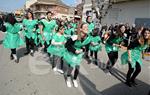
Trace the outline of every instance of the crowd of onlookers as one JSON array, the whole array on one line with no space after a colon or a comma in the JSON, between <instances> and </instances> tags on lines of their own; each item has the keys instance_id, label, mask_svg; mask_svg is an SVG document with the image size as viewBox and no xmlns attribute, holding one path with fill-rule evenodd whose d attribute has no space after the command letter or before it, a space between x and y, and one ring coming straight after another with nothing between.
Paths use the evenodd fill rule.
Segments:
<instances>
[{"instance_id":1,"label":"crowd of onlookers","mask_svg":"<svg viewBox=\"0 0 150 95\"><path fill-rule=\"evenodd\" d=\"M129 23L126 23L125 26L126 26L126 30L124 34L126 40L126 44L130 44L131 43L135 41L133 40L135 40L140 36L143 29L146 28L150 28L150 27L141 25L140 27L140 25L136 26L135 24L132 24L130 27ZM100 30L99 34L103 39L103 35L107 32L108 32L112 33L117 31L117 27L119 26L119 23L115 23L115 25L112 24L109 26L106 24L102 26ZM150 53L150 47L145 50L146 53Z\"/></svg>"}]
</instances>

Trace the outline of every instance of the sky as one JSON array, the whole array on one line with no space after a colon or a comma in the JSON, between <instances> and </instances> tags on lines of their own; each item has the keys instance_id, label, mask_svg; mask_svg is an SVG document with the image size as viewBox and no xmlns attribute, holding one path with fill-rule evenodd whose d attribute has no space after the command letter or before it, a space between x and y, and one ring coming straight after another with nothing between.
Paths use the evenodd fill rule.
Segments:
<instances>
[{"instance_id":1,"label":"sky","mask_svg":"<svg viewBox=\"0 0 150 95\"><path fill-rule=\"evenodd\" d=\"M25 6L25 1L27 0L0 0L0 11L12 12L16 10L16 9L23 8L24 4ZM78 3L77 2L76 0L62 0L65 4L74 6Z\"/></svg>"}]
</instances>

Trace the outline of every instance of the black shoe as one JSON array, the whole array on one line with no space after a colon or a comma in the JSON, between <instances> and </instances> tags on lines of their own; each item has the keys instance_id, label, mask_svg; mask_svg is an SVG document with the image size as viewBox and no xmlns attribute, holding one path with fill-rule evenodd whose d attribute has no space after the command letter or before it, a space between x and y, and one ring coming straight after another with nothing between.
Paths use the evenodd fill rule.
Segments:
<instances>
[{"instance_id":1,"label":"black shoe","mask_svg":"<svg viewBox=\"0 0 150 95\"><path fill-rule=\"evenodd\" d=\"M89 57L90 56L86 55L86 58L89 59Z\"/></svg>"},{"instance_id":2,"label":"black shoe","mask_svg":"<svg viewBox=\"0 0 150 95\"><path fill-rule=\"evenodd\" d=\"M125 82L125 83L128 87L132 87L130 82Z\"/></svg>"},{"instance_id":3,"label":"black shoe","mask_svg":"<svg viewBox=\"0 0 150 95\"><path fill-rule=\"evenodd\" d=\"M31 52L25 52L24 55L27 55Z\"/></svg>"},{"instance_id":4,"label":"black shoe","mask_svg":"<svg viewBox=\"0 0 150 95\"><path fill-rule=\"evenodd\" d=\"M47 48L44 47L44 53L47 53Z\"/></svg>"},{"instance_id":5,"label":"black shoe","mask_svg":"<svg viewBox=\"0 0 150 95\"><path fill-rule=\"evenodd\" d=\"M98 62L96 61L95 60L95 65L98 66Z\"/></svg>"},{"instance_id":6,"label":"black shoe","mask_svg":"<svg viewBox=\"0 0 150 95\"><path fill-rule=\"evenodd\" d=\"M19 59L18 58L14 61L17 63L19 63Z\"/></svg>"},{"instance_id":7,"label":"black shoe","mask_svg":"<svg viewBox=\"0 0 150 95\"><path fill-rule=\"evenodd\" d=\"M113 68L111 66L107 66L106 68L107 70L111 70Z\"/></svg>"},{"instance_id":8,"label":"black shoe","mask_svg":"<svg viewBox=\"0 0 150 95\"><path fill-rule=\"evenodd\" d=\"M13 60L14 58L12 54L10 56L10 60Z\"/></svg>"},{"instance_id":9,"label":"black shoe","mask_svg":"<svg viewBox=\"0 0 150 95\"><path fill-rule=\"evenodd\" d=\"M135 81L131 81L132 85L134 86L138 85Z\"/></svg>"}]
</instances>

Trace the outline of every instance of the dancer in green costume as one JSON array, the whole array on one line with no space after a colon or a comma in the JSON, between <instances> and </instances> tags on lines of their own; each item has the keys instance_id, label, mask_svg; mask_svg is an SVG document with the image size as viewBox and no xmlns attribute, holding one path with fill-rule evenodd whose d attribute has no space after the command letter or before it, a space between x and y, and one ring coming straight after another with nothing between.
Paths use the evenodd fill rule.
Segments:
<instances>
[{"instance_id":1,"label":"dancer in green costume","mask_svg":"<svg viewBox=\"0 0 150 95\"><path fill-rule=\"evenodd\" d=\"M37 20L34 20L33 13L29 11L27 13L27 18L23 20L23 24L25 28L25 29L24 33L26 42L26 46L27 52L26 50L25 55L29 54L30 52L31 56L34 56L34 49L35 43L37 36L36 30L36 26L38 22Z\"/></svg>"},{"instance_id":2,"label":"dancer in green costume","mask_svg":"<svg viewBox=\"0 0 150 95\"><path fill-rule=\"evenodd\" d=\"M38 34L38 38L37 36L38 40L38 43L37 44L42 46L44 49L45 38L43 34L44 28L45 27L43 23L44 22L39 21L38 25L38 29L36 31Z\"/></svg>"},{"instance_id":3,"label":"dancer in green costume","mask_svg":"<svg viewBox=\"0 0 150 95\"><path fill-rule=\"evenodd\" d=\"M118 58L118 54L119 48L123 41L123 35L125 31L125 26L123 25L119 25L119 26L116 33L114 33L110 34L109 39L108 37L105 45L105 48L108 55L109 60L108 60L106 69L110 70L115 64Z\"/></svg>"},{"instance_id":4,"label":"dancer in green costume","mask_svg":"<svg viewBox=\"0 0 150 95\"><path fill-rule=\"evenodd\" d=\"M70 25L72 24L68 23L66 25L65 32L64 32L66 37L69 39L74 33L75 35L75 29Z\"/></svg>"},{"instance_id":5,"label":"dancer in green costume","mask_svg":"<svg viewBox=\"0 0 150 95\"><path fill-rule=\"evenodd\" d=\"M94 30L91 37L91 42L89 47L90 53L90 57L92 58L90 58L93 63L94 61L95 65L98 65L98 58L97 60L98 51L102 50L101 49L101 44L100 46L101 40L101 39L99 35L98 34L99 30L98 32L98 28L94 29ZM93 56L94 56L94 57L93 58Z\"/></svg>"},{"instance_id":6,"label":"dancer in green costume","mask_svg":"<svg viewBox=\"0 0 150 95\"><path fill-rule=\"evenodd\" d=\"M92 21L92 17L91 16L87 16L86 21L86 22L88 25L88 34L90 37L95 27L94 23ZM88 55L89 51L89 48L90 44L88 44L86 45L85 58L89 59L89 53Z\"/></svg>"},{"instance_id":7,"label":"dancer in green costume","mask_svg":"<svg viewBox=\"0 0 150 95\"><path fill-rule=\"evenodd\" d=\"M2 31L5 32L6 32L5 39L4 37L3 44L4 48L8 48L11 49L11 53L10 58L11 60L15 59L15 62L18 63L19 63L19 59L16 54L16 48L18 48L22 45L24 44L24 43L19 34L19 32L22 28L22 25L18 23L17 22L13 14L8 14L8 16L6 18L6 22L3 26L3 27Z\"/></svg>"},{"instance_id":8,"label":"dancer in green costume","mask_svg":"<svg viewBox=\"0 0 150 95\"><path fill-rule=\"evenodd\" d=\"M41 30L43 30L43 33L42 33L44 37L45 41L44 45L45 47L44 46L44 51L47 52L47 49L50 44L53 34L55 34L55 30L58 26L55 19L54 21L52 18L52 12L48 11L47 14L47 18L46 19L42 19L41 22L43 22L43 23L45 27L42 28L45 28Z\"/></svg>"},{"instance_id":9,"label":"dancer in green costume","mask_svg":"<svg viewBox=\"0 0 150 95\"><path fill-rule=\"evenodd\" d=\"M142 62L141 55L142 51L146 49L149 45L150 47L150 30L146 28L144 29L143 30L139 38L133 42L129 44L131 45L128 46L128 48L127 52L123 53L121 57L122 64L127 64L129 65L129 69L127 73L126 83L130 88L133 85L137 85L136 81L135 83L135 78L138 76L141 71Z\"/></svg>"},{"instance_id":10,"label":"dancer in green costume","mask_svg":"<svg viewBox=\"0 0 150 95\"><path fill-rule=\"evenodd\" d=\"M86 21L88 24L88 34L91 34L93 31L95 27L94 23L92 21L92 17L91 16L87 16Z\"/></svg>"},{"instance_id":11,"label":"dancer in green costume","mask_svg":"<svg viewBox=\"0 0 150 95\"><path fill-rule=\"evenodd\" d=\"M66 41L66 39L64 35L64 33L65 27L63 26L59 26L59 28L57 29L59 29L57 33L53 35L52 41L50 46L47 48L47 52L51 54L52 56L53 54L53 62L52 67L54 71L59 71L57 72L63 73L63 69L62 71L63 67L63 63L62 58L66 50L64 45Z\"/></svg>"},{"instance_id":12,"label":"dancer in green costume","mask_svg":"<svg viewBox=\"0 0 150 95\"><path fill-rule=\"evenodd\" d=\"M91 38L88 35L87 37L88 29L88 25L85 23L84 22L81 26L81 28L78 34L79 35L74 35L69 39L67 41L65 45L65 46L67 49L67 50L64 54L63 58L66 63L68 67L66 71L66 83L68 87L71 87L71 80L70 82L71 74L74 67L75 69L73 77L73 81L74 87L78 87L77 79L79 72L80 65L81 63L85 48L84 46L90 43Z\"/></svg>"}]
</instances>

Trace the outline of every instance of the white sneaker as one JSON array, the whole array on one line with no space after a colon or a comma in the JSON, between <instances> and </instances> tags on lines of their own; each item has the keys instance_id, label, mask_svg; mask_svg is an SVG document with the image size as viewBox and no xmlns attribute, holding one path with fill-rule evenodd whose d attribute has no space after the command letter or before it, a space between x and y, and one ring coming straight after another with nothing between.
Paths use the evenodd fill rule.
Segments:
<instances>
[{"instance_id":1,"label":"white sneaker","mask_svg":"<svg viewBox=\"0 0 150 95\"><path fill-rule=\"evenodd\" d=\"M106 75L111 76L111 73L109 72L107 72Z\"/></svg>"},{"instance_id":2,"label":"white sneaker","mask_svg":"<svg viewBox=\"0 0 150 95\"><path fill-rule=\"evenodd\" d=\"M54 67L53 70L55 73L57 71L57 67Z\"/></svg>"},{"instance_id":3,"label":"white sneaker","mask_svg":"<svg viewBox=\"0 0 150 95\"><path fill-rule=\"evenodd\" d=\"M13 57L16 61L17 59L17 58L16 54L13 54Z\"/></svg>"},{"instance_id":4,"label":"white sneaker","mask_svg":"<svg viewBox=\"0 0 150 95\"><path fill-rule=\"evenodd\" d=\"M60 69L57 69L57 73L58 72L62 74L64 73L64 71Z\"/></svg>"},{"instance_id":5,"label":"white sneaker","mask_svg":"<svg viewBox=\"0 0 150 95\"><path fill-rule=\"evenodd\" d=\"M71 88L72 87L71 83L71 79L68 77L66 80L67 87Z\"/></svg>"},{"instance_id":6,"label":"white sneaker","mask_svg":"<svg viewBox=\"0 0 150 95\"><path fill-rule=\"evenodd\" d=\"M73 80L74 87L77 88L78 87L78 83L77 80Z\"/></svg>"},{"instance_id":7,"label":"white sneaker","mask_svg":"<svg viewBox=\"0 0 150 95\"><path fill-rule=\"evenodd\" d=\"M94 59L91 57L88 59L91 61Z\"/></svg>"},{"instance_id":8,"label":"white sneaker","mask_svg":"<svg viewBox=\"0 0 150 95\"><path fill-rule=\"evenodd\" d=\"M31 53L33 53L33 50L31 50Z\"/></svg>"}]
</instances>

